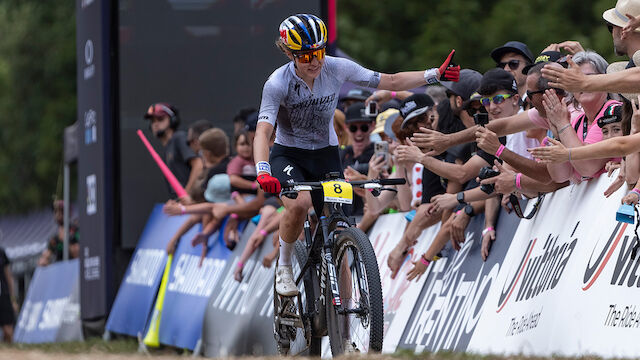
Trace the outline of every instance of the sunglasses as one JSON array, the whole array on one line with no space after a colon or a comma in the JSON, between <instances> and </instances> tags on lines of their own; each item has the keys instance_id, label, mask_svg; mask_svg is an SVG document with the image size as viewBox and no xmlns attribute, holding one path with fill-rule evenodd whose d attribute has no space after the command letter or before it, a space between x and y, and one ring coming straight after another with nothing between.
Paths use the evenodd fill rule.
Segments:
<instances>
[{"instance_id":1,"label":"sunglasses","mask_svg":"<svg viewBox=\"0 0 640 360\"><path fill-rule=\"evenodd\" d=\"M485 108L483 107L476 108L470 107L472 108L467 108L466 111L469 115L469 116L473 116L477 113L485 113L487 112Z\"/></svg>"},{"instance_id":2,"label":"sunglasses","mask_svg":"<svg viewBox=\"0 0 640 360\"><path fill-rule=\"evenodd\" d=\"M325 54L325 48L320 49L307 52L299 53L293 53L293 56L298 59L299 63L310 63L313 59L315 57L319 59L317 60L321 60L324 58Z\"/></svg>"},{"instance_id":3,"label":"sunglasses","mask_svg":"<svg viewBox=\"0 0 640 360\"><path fill-rule=\"evenodd\" d=\"M611 34L613 30L613 24L607 22L607 24L606 22L607 27L608 30Z\"/></svg>"},{"instance_id":4,"label":"sunglasses","mask_svg":"<svg viewBox=\"0 0 640 360\"><path fill-rule=\"evenodd\" d=\"M481 104L486 107L493 103L497 105L503 103L504 101L512 96L511 94L499 94L492 97L484 97L480 99Z\"/></svg>"},{"instance_id":5,"label":"sunglasses","mask_svg":"<svg viewBox=\"0 0 640 360\"><path fill-rule=\"evenodd\" d=\"M356 125L350 125L349 127L349 131L353 133L356 133L358 130L358 128L362 131L360 132L368 132L368 131L370 127L368 124L361 124L359 127Z\"/></svg>"},{"instance_id":6,"label":"sunglasses","mask_svg":"<svg viewBox=\"0 0 640 360\"><path fill-rule=\"evenodd\" d=\"M547 89L548 90L552 88L548 88L544 89L535 91L526 91L527 97L529 99L531 99L533 95L538 94L544 93Z\"/></svg>"},{"instance_id":7,"label":"sunglasses","mask_svg":"<svg viewBox=\"0 0 640 360\"><path fill-rule=\"evenodd\" d=\"M520 60L514 60L516 59L505 62L501 62L497 63L496 67L499 68L504 68L507 64L511 70L517 70L519 66L520 62Z\"/></svg>"}]
</instances>

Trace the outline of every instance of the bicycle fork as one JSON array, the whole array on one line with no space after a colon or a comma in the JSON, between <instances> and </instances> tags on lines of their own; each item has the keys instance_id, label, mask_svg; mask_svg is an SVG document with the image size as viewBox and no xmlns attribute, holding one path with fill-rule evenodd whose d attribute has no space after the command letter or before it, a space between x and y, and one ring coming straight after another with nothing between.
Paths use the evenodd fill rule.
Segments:
<instances>
[{"instance_id":1,"label":"bicycle fork","mask_svg":"<svg viewBox=\"0 0 640 360\"><path fill-rule=\"evenodd\" d=\"M324 216L320 216L320 223L324 241L323 248L323 265L321 268L321 286L322 296L324 297L327 276L328 276L332 299L332 303L334 306L341 307L342 303L340 297L336 268L331 251L332 243L329 237L327 218Z\"/></svg>"}]
</instances>

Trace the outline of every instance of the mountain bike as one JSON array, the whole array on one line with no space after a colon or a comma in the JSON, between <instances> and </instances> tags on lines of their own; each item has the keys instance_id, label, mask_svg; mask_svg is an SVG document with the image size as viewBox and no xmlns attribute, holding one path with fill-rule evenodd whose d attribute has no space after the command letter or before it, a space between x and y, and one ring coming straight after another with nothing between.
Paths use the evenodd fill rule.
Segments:
<instances>
[{"instance_id":1,"label":"mountain bike","mask_svg":"<svg viewBox=\"0 0 640 360\"><path fill-rule=\"evenodd\" d=\"M397 191L384 186L405 184L405 179L389 179L346 182L338 177L338 173L327 174L327 181L315 182L299 182L286 185L280 194L295 199L300 191L314 191L322 197L313 199L318 221L312 235L310 217L304 222L304 241L297 241L295 247L296 263L294 267L295 281L300 291L297 296L288 297L279 295L274 291L274 334L279 354L284 355L295 355L299 354L320 355L322 337L328 335L331 351L334 357L347 352L381 352L383 340L383 305L381 284L378 265L373 248L366 234L356 227L354 218L345 216L342 206L353 202L353 187L365 188L377 197L384 190Z\"/></svg>"}]
</instances>

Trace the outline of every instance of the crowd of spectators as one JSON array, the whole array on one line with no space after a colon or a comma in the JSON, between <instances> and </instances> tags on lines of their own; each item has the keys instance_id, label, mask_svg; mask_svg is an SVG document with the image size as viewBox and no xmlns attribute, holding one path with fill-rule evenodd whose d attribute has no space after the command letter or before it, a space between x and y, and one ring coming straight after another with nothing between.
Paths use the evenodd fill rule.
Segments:
<instances>
[{"instance_id":1,"label":"crowd of spectators","mask_svg":"<svg viewBox=\"0 0 640 360\"><path fill-rule=\"evenodd\" d=\"M341 163L345 179L350 181L374 178L404 178L408 183L396 186L397 193L387 192L375 198L369 191L356 190L356 199L348 212L357 217L360 230L368 231L381 213L407 211L408 224L400 240L389 256L387 265L395 277L423 230L440 223L440 229L428 250L406 275L410 280L420 276L431 262L440 258L448 241L456 251L465 240L465 229L475 215L484 214L481 255L484 260L491 256L491 243L509 240L495 238L500 206L513 216L529 219L535 216L536 205L530 214L522 214L520 201L527 198L540 204L546 193L603 175L611 177L611 186L604 192L607 197L625 185L631 191L623 201L637 203L639 191L634 189L640 173L638 153L592 157L582 150L578 158L571 158L572 151L612 138L635 134L640 125L637 94L628 94L640 87L625 83L619 90L606 78L620 71L631 72L635 66L633 56L640 48L640 32L634 30L640 20L628 14L630 22L620 22L605 11L604 18L618 53L629 57L629 63L610 65L602 56L574 41L550 44L536 56L526 44L514 40L497 47L488 55L497 66L482 73L473 69L473 64L463 64L458 82L443 81L416 92L354 88L341 100L333 118L333 125L339 138ZM173 253L181 236L194 225L200 223L202 229L191 242L195 247L201 245L205 257L208 237L224 225L224 242L232 250L239 241L238 225L245 219L257 224L237 264L235 279L242 282L244 264L270 234L274 234L273 249L262 261L268 267L278 255L278 230L283 206L277 195L264 194L257 182L252 148L258 115L255 109L242 109L233 120L233 134L228 134L204 120L193 123L186 134L178 130L178 110L170 104L158 103L150 106L145 116L151 121L151 129L167 149L167 164L188 191L188 196L167 201L163 209L168 215L191 215L167 245L167 253ZM366 109L374 101L378 112L372 115Z\"/></svg>"}]
</instances>

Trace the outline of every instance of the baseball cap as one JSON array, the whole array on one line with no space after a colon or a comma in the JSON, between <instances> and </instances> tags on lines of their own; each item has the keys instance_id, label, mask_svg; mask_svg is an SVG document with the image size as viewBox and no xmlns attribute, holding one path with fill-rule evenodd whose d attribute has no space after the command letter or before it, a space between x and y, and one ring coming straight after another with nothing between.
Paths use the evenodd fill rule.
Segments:
<instances>
[{"instance_id":1,"label":"baseball cap","mask_svg":"<svg viewBox=\"0 0 640 360\"><path fill-rule=\"evenodd\" d=\"M539 63L546 62L557 62L566 56L560 52L556 51L545 51L536 58L534 63L526 66L522 69L522 73L526 75L532 67ZM566 68L566 62L558 62Z\"/></svg>"},{"instance_id":2,"label":"baseball cap","mask_svg":"<svg viewBox=\"0 0 640 360\"><path fill-rule=\"evenodd\" d=\"M224 174L217 174L209 179L204 195L205 199L209 202L225 202L230 200L231 192L231 188L229 175L222 173Z\"/></svg>"},{"instance_id":3,"label":"baseball cap","mask_svg":"<svg viewBox=\"0 0 640 360\"><path fill-rule=\"evenodd\" d=\"M629 20L626 14L630 14L636 17L640 14L640 2L636 0L618 0L616 4L615 8L609 9L603 12L602 16L605 21L619 27L625 27ZM636 32L640 31L640 29L635 29Z\"/></svg>"},{"instance_id":4,"label":"baseball cap","mask_svg":"<svg viewBox=\"0 0 640 360\"><path fill-rule=\"evenodd\" d=\"M363 102L358 102L349 106L346 111L345 115L346 119L345 118L345 123L362 122L369 122L375 120L375 117L365 115L365 106Z\"/></svg>"},{"instance_id":5,"label":"baseball cap","mask_svg":"<svg viewBox=\"0 0 640 360\"><path fill-rule=\"evenodd\" d=\"M489 95L493 93L498 90L508 90L514 93L518 93L517 85L514 76L509 72L499 68L494 68L487 71L483 76L481 80L480 85L478 89L478 93L482 95Z\"/></svg>"},{"instance_id":6,"label":"baseball cap","mask_svg":"<svg viewBox=\"0 0 640 360\"><path fill-rule=\"evenodd\" d=\"M150 105L144 115L144 118L147 119L154 117L160 117L165 116L174 117L176 113L176 108L171 105L167 103L155 103Z\"/></svg>"},{"instance_id":7,"label":"baseball cap","mask_svg":"<svg viewBox=\"0 0 640 360\"><path fill-rule=\"evenodd\" d=\"M460 71L460 77L458 82L442 81L439 83L443 86L448 90L463 98L463 100L468 100L472 94L476 91L480 83L482 76L479 72L471 69L464 69Z\"/></svg>"},{"instance_id":8,"label":"baseball cap","mask_svg":"<svg viewBox=\"0 0 640 360\"><path fill-rule=\"evenodd\" d=\"M399 115L400 114L399 110L391 108L386 110L379 114L376 118L376 125L374 131L371 133L375 134L384 132L388 136L393 139L395 139L395 135L392 130L391 127L392 124Z\"/></svg>"},{"instance_id":9,"label":"baseball cap","mask_svg":"<svg viewBox=\"0 0 640 360\"><path fill-rule=\"evenodd\" d=\"M613 103L606 108L603 114L597 121L597 125L601 128L609 124L622 121L622 104L618 103Z\"/></svg>"},{"instance_id":10,"label":"baseball cap","mask_svg":"<svg viewBox=\"0 0 640 360\"><path fill-rule=\"evenodd\" d=\"M342 100L354 100L365 101L368 97L372 95L372 92L368 90L360 88L355 88L350 90L349 90L347 94Z\"/></svg>"},{"instance_id":11,"label":"baseball cap","mask_svg":"<svg viewBox=\"0 0 640 360\"><path fill-rule=\"evenodd\" d=\"M518 41L509 41L502 46L493 49L490 54L492 58L496 63L500 62L501 58L507 53L516 53L521 55L525 57L530 63L534 63L533 54L529 49L526 44Z\"/></svg>"},{"instance_id":12,"label":"baseball cap","mask_svg":"<svg viewBox=\"0 0 640 360\"><path fill-rule=\"evenodd\" d=\"M400 115L403 117L403 121L401 125L402 130L408 122L413 118L424 113L434 106L434 102L431 97L425 94L414 94L404 100L401 105L400 110Z\"/></svg>"},{"instance_id":13,"label":"baseball cap","mask_svg":"<svg viewBox=\"0 0 640 360\"><path fill-rule=\"evenodd\" d=\"M245 131L255 132L256 130L258 119L258 112L253 112L247 116L245 124Z\"/></svg>"}]
</instances>

